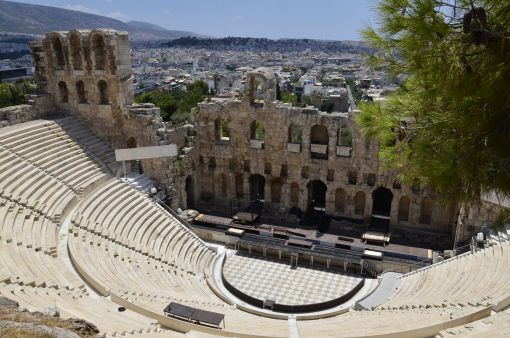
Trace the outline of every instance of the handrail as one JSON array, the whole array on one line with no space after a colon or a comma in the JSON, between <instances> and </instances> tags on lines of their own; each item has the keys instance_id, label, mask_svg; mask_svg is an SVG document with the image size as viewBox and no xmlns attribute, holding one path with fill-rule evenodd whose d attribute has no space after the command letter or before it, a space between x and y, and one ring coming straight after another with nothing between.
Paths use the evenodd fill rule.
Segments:
<instances>
[{"instance_id":1,"label":"handrail","mask_svg":"<svg viewBox=\"0 0 510 338\"><path fill-rule=\"evenodd\" d=\"M472 253L473 252L469 251L464 253L439 262L437 262L428 266L418 269L402 275L403 276L398 277L398 279L401 279L426 270L432 268L432 267L441 265L460 258L472 254Z\"/></svg>"},{"instance_id":2,"label":"handrail","mask_svg":"<svg viewBox=\"0 0 510 338\"><path fill-rule=\"evenodd\" d=\"M195 237L199 242L206 246L208 245L197 235L196 230L196 229L183 219L172 209L165 204L156 196L154 196L154 200L159 203L156 203L160 208L167 212L177 220L179 225L190 232L194 238Z\"/></svg>"}]
</instances>

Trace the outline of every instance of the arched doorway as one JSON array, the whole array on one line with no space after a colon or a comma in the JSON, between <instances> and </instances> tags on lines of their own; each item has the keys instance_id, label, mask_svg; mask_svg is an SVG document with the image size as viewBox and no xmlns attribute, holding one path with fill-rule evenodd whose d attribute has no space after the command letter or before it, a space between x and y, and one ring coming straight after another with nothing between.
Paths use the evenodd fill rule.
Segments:
<instances>
[{"instance_id":1,"label":"arched doorway","mask_svg":"<svg viewBox=\"0 0 510 338\"><path fill-rule=\"evenodd\" d=\"M400 222L408 222L409 220L410 200L410 198L406 196L402 196L400 199L399 203L398 220Z\"/></svg>"},{"instance_id":2,"label":"arched doorway","mask_svg":"<svg viewBox=\"0 0 510 338\"><path fill-rule=\"evenodd\" d=\"M191 176L188 176L186 179L185 186L186 198L187 208L190 209L194 207L194 203L193 184L193 180Z\"/></svg>"},{"instance_id":3,"label":"arched doorway","mask_svg":"<svg viewBox=\"0 0 510 338\"><path fill-rule=\"evenodd\" d=\"M298 206L299 202L299 187L298 183L294 182L291 185L291 194L290 198L291 206L293 207Z\"/></svg>"},{"instance_id":4,"label":"arched doorway","mask_svg":"<svg viewBox=\"0 0 510 338\"><path fill-rule=\"evenodd\" d=\"M107 54L106 46L104 38L101 34L97 33L93 33L92 39L92 48L94 55L95 69L98 70L106 70Z\"/></svg>"},{"instance_id":5,"label":"arched doorway","mask_svg":"<svg viewBox=\"0 0 510 338\"><path fill-rule=\"evenodd\" d=\"M137 148L137 142L135 138L134 137L130 137L127 141L126 144L128 149L129 148Z\"/></svg>"},{"instance_id":6,"label":"arched doorway","mask_svg":"<svg viewBox=\"0 0 510 338\"><path fill-rule=\"evenodd\" d=\"M264 200L265 198L264 188L265 186L265 179L262 175L258 174L255 174L250 176L249 180L250 188L250 199L252 200L259 199Z\"/></svg>"},{"instance_id":7,"label":"arched doorway","mask_svg":"<svg viewBox=\"0 0 510 338\"><path fill-rule=\"evenodd\" d=\"M308 189L309 205L313 205L315 207L321 208L325 208L326 204L326 195L327 187L325 183L319 180L314 180L309 183L307 187Z\"/></svg>"},{"instance_id":8,"label":"arched doorway","mask_svg":"<svg viewBox=\"0 0 510 338\"><path fill-rule=\"evenodd\" d=\"M109 101L108 86L106 82L107 81L101 80L98 82L99 100L99 104L102 105L107 105L110 103Z\"/></svg>"},{"instance_id":9,"label":"arched doorway","mask_svg":"<svg viewBox=\"0 0 510 338\"><path fill-rule=\"evenodd\" d=\"M271 181L271 202L274 203L280 203L281 201L281 194L283 182L280 178L276 178Z\"/></svg>"},{"instance_id":10,"label":"arched doorway","mask_svg":"<svg viewBox=\"0 0 510 338\"><path fill-rule=\"evenodd\" d=\"M392 192L388 189L384 187L380 187L373 191L372 196L373 200L372 213L373 214L384 216L390 216L391 208L391 204L393 197Z\"/></svg>"},{"instance_id":11,"label":"arched doorway","mask_svg":"<svg viewBox=\"0 0 510 338\"><path fill-rule=\"evenodd\" d=\"M55 55L55 65L57 69L62 69L65 65L65 56L63 46L61 39L57 36L54 36L52 40L52 44Z\"/></svg>"},{"instance_id":12,"label":"arched doorway","mask_svg":"<svg viewBox=\"0 0 510 338\"><path fill-rule=\"evenodd\" d=\"M70 34L70 48L72 59L73 69L76 70L81 70L82 68L82 57L81 38L78 32L75 31Z\"/></svg>"},{"instance_id":13,"label":"arched doorway","mask_svg":"<svg viewBox=\"0 0 510 338\"><path fill-rule=\"evenodd\" d=\"M366 201L365 193L361 191L358 191L355 195L355 212L354 210L355 215L360 216L364 216L365 212L365 199Z\"/></svg>"},{"instance_id":14,"label":"arched doorway","mask_svg":"<svg viewBox=\"0 0 510 338\"><path fill-rule=\"evenodd\" d=\"M60 102L63 103L68 103L69 97L69 92L66 83L62 81L61 80L58 84L58 87L60 95Z\"/></svg>"},{"instance_id":15,"label":"arched doorway","mask_svg":"<svg viewBox=\"0 0 510 338\"><path fill-rule=\"evenodd\" d=\"M346 193L344 189L340 188L338 188L335 193L335 210L338 212L344 213L345 211Z\"/></svg>"}]
</instances>

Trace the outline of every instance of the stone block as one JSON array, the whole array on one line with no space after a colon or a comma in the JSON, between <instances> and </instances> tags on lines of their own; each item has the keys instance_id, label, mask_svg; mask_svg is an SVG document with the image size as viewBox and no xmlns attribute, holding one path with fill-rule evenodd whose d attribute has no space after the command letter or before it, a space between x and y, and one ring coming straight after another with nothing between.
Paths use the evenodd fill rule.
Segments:
<instances>
[{"instance_id":1,"label":"stone block","mask_svg":"<svg viewBox=\"0 0 510 338\"><path fill-rule=\"evenodd\" d=\"M310 147L310 151L313 153L323 154L327 154L327 150L328 146L327 145L317 144L311 144Z\"/></svg>"},{"instance_id":2,"label":"stone block","mask_svg":"<svg viewBox=\"0 0 510 338\"><path fill-rule=\"evenodd\" d=\"M299 143L289 143L288 142L287 147L288 152L295 153L300 153L301 151L301 144Z\"/></svg>"}]
</instances>

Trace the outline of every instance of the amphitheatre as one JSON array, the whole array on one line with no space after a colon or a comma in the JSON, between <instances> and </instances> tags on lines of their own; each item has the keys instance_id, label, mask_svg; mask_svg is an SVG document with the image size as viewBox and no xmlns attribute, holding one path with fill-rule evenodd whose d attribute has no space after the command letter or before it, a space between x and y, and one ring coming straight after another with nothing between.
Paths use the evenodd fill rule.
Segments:
<instances>
[{"instance_id":1,"label":"amphitheatre","mask_svg":"<svg viewBox=\"0 0 510 338\"><path fill-rule=\"evenodd\" d=\"M0 109L0 223L1 227L0 294L32 312L56 305L62 317L81 318L96 325L104 337L498 337L510 329L510 245L507 232L488 233L483 247L469 245L471 237L481 231L481 225L489 222L494 206L489 197L479 208L439 204L433 191L397 183L393 174L379 170L376 143L364 139L353 120L356 111L328 114L313 108L296 108L276 100L276 80L270 69L262 68L248 73L243 99L216 99L199 104L188 124L175 127L161 120L158 108L151 104L135 104L128 33L103 29L47 33L44 39L30 43L39 93L29 97L29 104ZM171 156L116 161L115 150L172 146L178 151ZM451 249L453 240L466 244L462 253L443 255L444 250ZM157 193L146 193L156 187Z\"/></svg>"}]
</instances>

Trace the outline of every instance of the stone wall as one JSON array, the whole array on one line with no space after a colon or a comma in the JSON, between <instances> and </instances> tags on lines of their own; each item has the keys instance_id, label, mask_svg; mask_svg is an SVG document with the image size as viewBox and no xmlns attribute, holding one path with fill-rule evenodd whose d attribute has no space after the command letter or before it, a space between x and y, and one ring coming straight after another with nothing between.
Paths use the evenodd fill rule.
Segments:
<instances>
[{"instance_id":1,"label":"stone wall","mask_svg":"<svg viewBox=\"0 0 510 338\"><path fill-rule=\"evenodd\" d=\"M452 204L447 210L439 206L436 196L423 189L397 184L393 175L380 170L377 158L378 148L376 143L364 140L353 120L353 116L348 114L325 114L314 108L296 108L276 101L276 81L270 69L260 68L248 74L246 92L242 100L217 100L201 103L193 113L193 123L175 127L163 122L157 108L150 104L134 104L129 43L127 33L101 29L48 33L43 40L31 44L39 90L46 103L34 105L51 114L71 114L87 124L92 131L115 148L141 147L176 143L180 153L178 157L142 160L144 173L158 180L164 187L171 200L172 207L191 207L201 202L208 206L225 206L236 200L244 206L258 195L264 199L268 212L277 214L295 206L305 211L312 202L325 208L328 214L367 221L380 208L390 216L392 224L409 228L422 229L451 234L457 207ZM21 121L28 108L18 113Z\"/></svg>"},{"instance_id":2,"label":"stone wall","mask_svg":"<svg viewBox=\"0 0 510 338\"><path fill-rule=\"evenodd\" d=\"M32 42L30 46L35 67L35 75L38 85L38 91L46 97L47 102L44 106L55 114L72 115L82 121L99 137L115 148L126 148L165 145L175 142L180 149L185 147L186 140L184 136L189 128L175 128L162 121L159 109L151 104L134 104L133 80L128 33L105 29L47 33L42 40ZM186 154L181 158L160 158L141 161L144 173L160 182L172 199L173 206L178 207L177 193L175 187L175 173L186 161ZM127 163L128 170L132 163Z\"/></svg>"},{"instance_id":3,"label":"stone wall","mask_svg":"<svg viewBox=\"0 0 510 338\"><path fill-rule=\"evenodd\" d=\"M197 129L197 144L195 157L199 162L189 192L193 195L194 203L202 202L226 206L233 198L247 203L254 198L257 181L263 181L263 191L257 191L263 197L268 211L279 212L296 206L305 211L313 200L317 203L321 198L316 192L326 189L324 206L327 214L367 221L374 212L373 196L381 193L389 195L391 223L399 226L451 234L456 211L455 204L446 209L437 204L437 197L426 190L396 183L394 175L379 169L377 144L364 139L350 114L344 113L327 114L312 108L297 108L267 98L272 95L262 94L263 100L245 99L255 91L248 82L247 94L244 100L217 100L206 103L201 103L193 115L193 121ZM342 133L351 132L352 142L343 145ZM262 76L273 76L257 69L252 76L258 80ZM299 141L294 140L291 131L295 128L302 131ZM262 88L273 83L272 79L261 79ZM263 125L265 136L256 135L256 129Z\"/></svg>"},{"instance_id":4,"label":"stone wall","mask_svg":"<svg viewBox=\"0 0 510 338\"><path fill-rule=\"evenodd\" d=\"M30 43L35 69L35 77L38 83L38 91L46 94L57 112L69 113L77 117L84 122L100 137L116 147L122 146L126 139L124 124L128 117L128 106L134 102L129 41L127 33L101 29L101 30L78 30L66 32L55 32L47 33L44 39Z\"/></svg>"},{"instance_id":5,"label":"stone wall","mask_svg":"<svg viewBox=\"0 0 510 338\"><path fill-rule=\"evenodd\" d=\"M27 100L28 104L19 105L0 108L0 128L26 122L33 120L55 115L51 105L46 95L27 95Z\"/></svg>"}]
</instances>

